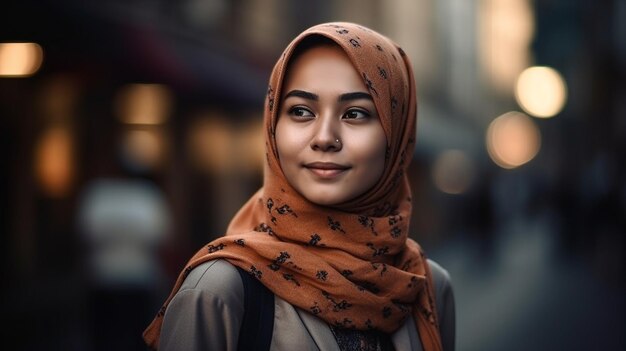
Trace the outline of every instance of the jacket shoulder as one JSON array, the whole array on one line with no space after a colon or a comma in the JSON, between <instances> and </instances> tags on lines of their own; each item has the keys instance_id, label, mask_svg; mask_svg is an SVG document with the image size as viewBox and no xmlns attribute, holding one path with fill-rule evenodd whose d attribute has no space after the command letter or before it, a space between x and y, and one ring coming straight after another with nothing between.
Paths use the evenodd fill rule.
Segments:
<instances>
[{"instance_id":1,"label":"jacket shoulder","mask_svg":"<svg viewBox=\"0 0 626 351\"><path fill-rule=\"evenodd\" d=\"M456 321L454 295L450 276L447 270L433 260L428 259L428 261L433 279L437 313L440 324L440 332L442 344L444 350L454 350L455 346L455 339Z\"/></svg>"},{"instance_id":2,"label":"jacket shoulder","mask_svg":"<svg viewBox=\"0 0 626 351\"><path fill-rule=\"evenodd\" d=\"M200 350L205 349L236 350L240 325L243 319L244 299L243 283L239 274L235 267L225 260L213 260L201 264L194 268L185 279L181 287L172 299L165 312L160 339L159 350Z\"/></svg>"},{"instance_id":3,"label":"jacket shoulder","mask_svg":"<svg viewBox=\"0 0 626 351\"><path fill-rule=\"evenodd\" d=\"M235 266L234 266L227 261L222 259L218 259L205 262L194 268L185 279L180 289L182 291L191 289L200 291L218 297L225 302L234 302L241 303L243 300L243 284L240 276Z\"/></svg>"},{"instance_id":4,"label":"jacket shoulder","mask_svg":"<svg viewBox=\"0 0 626 351\"><path fill-rule=\"evenodd\" d=\"M443 291L444 289L449 287L451 283L451 279L448 271L435 261L427 258L428 265L429 264L435 287L436 295L440 295L438 293Z\"/></svg>"}]
</instances>

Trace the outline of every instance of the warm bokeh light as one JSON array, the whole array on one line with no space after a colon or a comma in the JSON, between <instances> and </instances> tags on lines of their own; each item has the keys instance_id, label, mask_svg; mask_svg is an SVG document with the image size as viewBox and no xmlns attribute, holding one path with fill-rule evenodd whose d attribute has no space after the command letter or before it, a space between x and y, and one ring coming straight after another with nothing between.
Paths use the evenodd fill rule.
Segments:
<instances>
[{"instance_id":1,"label":"warm bokeh light","mask_svg":"<svg viewBox=\"0 0 626 351\"><path fill-rule=\"evenodd\" d=\"M67 195L74 179L73 144L70 132L65 128L55 127L46 131L39 140L35 148L35 171L36 177L44 193L52 197L62 197Z\"/></svg>"},{"instance_id":2,"label":"warm bokeh light","mask_svg":"<svg viewBox=\"0 0 626 351\"><path fill-rule=\"evenodd\" d=\"M516 79L521 71L528 66L531 59L530 54L530 45L535 31L534 16L531 3L527 0L485 0L479 2L478 38L479 42L479 55L481 64L489 82L495 89L507 93L511 93Z\"/></svg>"},{"instance_id":3,"label":"warm bokeh light","mask_svg":"<svg viewBox=\"0 0 626 351\"><path fill-rule=\"evenodd\" d=\"M238 161L238 167L243 170L249 173L262 172L264 162L266 159L265 153L264 128L262 116L257 116L256 118L252 117L249 122L248 122L240 128L238 128L237 139L237 153L236 157Z\"/></svg>"},{"instance_id":4,"label":"warm bokeh light","mask_svg":"<svg viewBox=\"0 0 626 351\"><path fill-rule=\"evenodd\" d=\"M562 76L553 68L542 66L529 67L521 73L517 81L515 92L515 96L520 106L530 115L543 118L548 118L553 116L560 112L566 102L567 96L567 89L566 84Z\"/></svg>"},{"instance_id":5,"label":"warm bokeh light","mask_svg":"<svg viewBox=\"0 0 626 351\"><path fill-rule=\"evenodd\" d=\"M259 116L251 117L249 121L232 124L228 122L228 118L218 113L208 113L195 119L188 127L187 138L187 152L194 167L203 172L226 174L235 172L249 174L257 173L262 171L265 158L264 138L262 118Z\"/></svg>"},{"instance_id":6,"label":"warm bokeh light","mask_svg":"<svg viewBox=\"0 0 626 351\"><path fill-rule=\"evenodd\" d=\"M24 77L31 76L39 70L43 61L43 51L40 45L36 43L26 43L0 43L0 77Z\"/></svg>"},{"instance_id":7,"label":"warm bokeh light","mask_svg":"<svg viewBox=\"0 0 626 351\"><path fill-rule=\"evenodd\" d=\"M461 150L447 150L438 155L433 166L432 173L433 180L438 189L445 193L452 194L460 194L467 191L473 180L475 172L475 168L473 163L467 155Z\"/></svg>"},{"instance_id":8,"label":"warm bokeh light","mask_svg":"<svg viewBox=\"0 0 626 351\"><path fill-rule=\"evenodd\" d=\"M492 160L501 167L508 169L514 168L522 165L533 159L539 151L541 142L541 136L539 130L530 117L520 112L513 111L504 114L494 119L488 128L486 138L487 149Z\"/></svg>"},{"instance_id":9,"label":"warm bokeh light","mask_svg":"<svg viewBox=\"0 0 626 351\"><path fill-rule=\"evenodd\" d=\"M163 85L157 84L129 84L120 89L115 102L115 108L118 116L122 122L129 124L152 125L161 124L166 121L172 108L173 96L169 88Z\"/></svg>"},{"instance_id":10,"label":"warm bokeh light","mask_svg":"<svg viewBox=\"0 0 626 351\"><path fill-rule=\"evenodd\" d=\"M194 166L203 171L211 173L226 172L232 168L232 158L230 152L230 145L232 137L232 132L228 124L222 118L215 116L199 117L189 125L188 132L187 143L188 153Z\"/></svg>"},{"instance_id":11,"label":"warm bokeh light","mask_svg":"<svg viewBox=\"0 0 626 351\"><path fill-rule=\"evenodd\" d=\"M156 168L161 165L165 155L166 147L164 137L160 131L152 129L127 130L122 141L122 148L124 159L128 162L131 167L141 170L152 169Z\"/></svg>"}]
</instances>

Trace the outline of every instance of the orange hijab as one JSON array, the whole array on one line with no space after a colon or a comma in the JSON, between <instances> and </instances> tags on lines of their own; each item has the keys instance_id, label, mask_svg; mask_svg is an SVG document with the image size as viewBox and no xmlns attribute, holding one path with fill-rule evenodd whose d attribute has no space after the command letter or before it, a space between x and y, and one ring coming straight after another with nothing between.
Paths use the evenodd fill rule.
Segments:
<instances>
[{"instance_id":1,"label":"orange hijab","mask_svg":"<svg viewBox=\"0 0 626 351\"><path fill-rule=\"evenodd\" d=\"M408 236L411 208L411 196L406 171L414 149L416 114L416 90L411 65L403 50L389 39L365 27L350 23L337 22L317 25L303 32L290 43L276 64L271 75L264 112L266 151L264 186L244 205L233 219L225 236L206 245L191 258L177 280L172 292L153 321L144 333L144 340L153 348L157 348L163 317L168 305L190 271L203 262L221 258L251 273L277 296L335 326L364 330L375 329L390 333L400 328L409 315L413 314L425 351L442 350L429 267L421 247ZM279 110L282 85L290 57L303 40L312 36L322 36L330 39L342 48L362 77L373 98L387 141L386 166L380 180L369 191L350 201L331 208L317 205L306 200L290 186L281 170L274 135Z\"/></svg>"}]
</instances>

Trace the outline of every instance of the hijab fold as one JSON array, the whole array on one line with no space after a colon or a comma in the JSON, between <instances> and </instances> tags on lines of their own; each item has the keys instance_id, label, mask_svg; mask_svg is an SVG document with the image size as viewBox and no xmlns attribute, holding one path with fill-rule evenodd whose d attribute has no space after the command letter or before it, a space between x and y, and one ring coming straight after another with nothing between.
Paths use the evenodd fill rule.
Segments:
<instances>
[{"instance_id":1,"label":"hijab fold","mask_svg":"<svg viewBox=\"0 0 626 351\"><path fill-rule=\"evenodd\" d=\"M232 220L225 235L201 248L188 262L178 278L172 292L153 321L144 333L144 338L151 348L157 348L163 317L168 305L191 270L203 262L220 258L247 271L258 279L277 296L337 327L382 331L390 334L402 326L408 316L413 315L425 351L441 350L431 273L421 246L408 237L412 200L406 171L414 149L416 114L416 90L411 65L403 50L389 39L367 28L353 23L337 22L317 25L303 32L290 43L277 62L271 74L264 111L266 155L264 186L249 199ZM279 112L281 90L289 61L295 49L305 41L320 36L330 39L344 51L363 80L373 98L387 141L385 171L373 188L356 198L331 208L317 205L306 200L289 185L280 167L274 134Z\"/></svg>"}]
</instances>

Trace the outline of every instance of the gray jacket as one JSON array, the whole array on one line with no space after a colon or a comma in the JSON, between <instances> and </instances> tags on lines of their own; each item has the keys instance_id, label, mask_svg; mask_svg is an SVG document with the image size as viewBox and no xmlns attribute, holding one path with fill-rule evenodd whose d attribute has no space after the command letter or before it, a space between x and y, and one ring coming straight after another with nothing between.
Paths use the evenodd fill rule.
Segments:
<instances>
[{"instance_id":1,"label":"gray jacket","mask_svg":"<svg viewBox=\"0 0 626 351\"><path fill-rule=\"evenodd\" d=\"M235 267L226 261L219 259L204 263L192 270L175 296L171 301L165 314L161 332L159 350L237 350L238 335L243 315L244 293L241 278ZM271 350L282 351L289 350L328 350L339 351L339 347L328 325L322 320L305 311L297 308L275 295L275 311ZM453 350L455 338L455 321L454 300L448 272L433 261L429 261L434 280L437 310L440 321L441 336L445 351ZM390 336L396 351L423 350L413 318L408 318L402 327Z\"/></svg>"}]
</instances>

